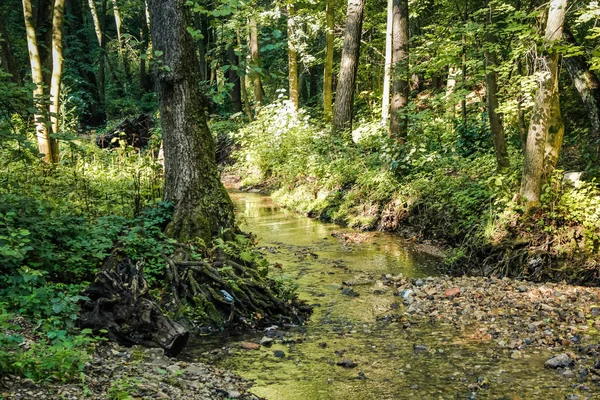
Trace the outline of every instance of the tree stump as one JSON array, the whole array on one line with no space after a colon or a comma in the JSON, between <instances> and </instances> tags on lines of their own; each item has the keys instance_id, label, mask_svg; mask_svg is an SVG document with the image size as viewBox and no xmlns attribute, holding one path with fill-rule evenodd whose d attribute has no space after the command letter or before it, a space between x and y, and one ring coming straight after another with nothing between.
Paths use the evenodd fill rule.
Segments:
<instances>
[{"instance_id":1,"label":"tree stump","mask_svg":"<svg viewBox=\"0 0 600 400\"><path fill-rule=\"evenodd\" d=\"M139 344L150 347L160 347L164 349L166 355L174 357L185 347L190 333L181 325L163 313L158 305L150 297L148 293L148 284L144 278L142 262L135 264L128 258L121 257L116 250L106 261L98 273L94 281L84 293L89 299L82 306L80 321L82 328L90 328L96 331L104 329L108 332L109 338L123 345L128 346Z\"/></svg>"}]
</instances>

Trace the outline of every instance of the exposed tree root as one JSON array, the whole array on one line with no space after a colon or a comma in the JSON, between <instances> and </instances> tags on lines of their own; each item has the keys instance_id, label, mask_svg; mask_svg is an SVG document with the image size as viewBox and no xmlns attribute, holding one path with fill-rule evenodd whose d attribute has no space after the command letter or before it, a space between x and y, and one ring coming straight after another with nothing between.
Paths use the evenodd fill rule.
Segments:
<instances>
[{"instance_id":1,"label":"exposed tree root","mask_svg":"<svg viewBox=\"0 0 600 400\"><path fill-rule=\"evenodd\" d=\"M152 347L161 347L171 356L178 354L186 344L191 329L232 327L236 326L249 327L278 323L301 324L310 312L310 306L296 300L284 299L278 293L275 281L264 277L255 265L242 265L242 261L220 255L214 261L189 260L190 254L182 245L172 256L162 255L166 266L161 288L160 306L149 293L149 288L144 276L142 263L135 264L128 258L123 257L118 249L109 257L91 285L84 294L91 299L82 305L81 326L98 330L105 329L112 340L124 345L140 344Z\"/></svg>"}]
</instances>

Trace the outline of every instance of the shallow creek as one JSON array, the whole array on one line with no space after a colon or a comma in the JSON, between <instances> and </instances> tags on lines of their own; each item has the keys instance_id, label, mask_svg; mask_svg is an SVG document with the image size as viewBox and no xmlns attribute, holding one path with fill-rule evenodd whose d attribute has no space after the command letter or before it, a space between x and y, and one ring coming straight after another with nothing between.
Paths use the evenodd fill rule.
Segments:
<instances>
[{"instance_id":1,"label":"shallow creek","mask_svg":"<svg viewBox=\"0 0 600 400\"><path fill-rule=\"evenodd\" d=\"M278 340L270 347L263 346L258 350L243 350L240 341L259 342L265 333L259 332L239 337L216 335L203 337L192 342L187 351L187 357L211 362L255 382L252 392L267 399L469 399L473 398L514 399L561 399L574 392L570 381L553 371L545 370L543 364L550 354L531 351L523 359L511 359L510 354L491 344L466 339L458 335L455 328L438 323L407 326L401 322L389 322L381 319L395 307L404 307L399 296L393 296L393 289L375 282L384 273L418 278L438 275L436 267L441 259L426 248L415 245L391 234L375 233L361 233L312 220L278 208L268 197L257 194L231 192L238 218L244 230L253 232L259 237L261 250L270 261L282 267L273 271L298 282L300 297L315 306L313 315L304 326L281 329L284 341ZM351 282L357 297L342 293L342 282ZM357 364L353 369L338 366L345 358ZM275 357L275 350L283 351L285 357ZM486 389L474 391L477 383Z\"/></svg>"}]
</instances>

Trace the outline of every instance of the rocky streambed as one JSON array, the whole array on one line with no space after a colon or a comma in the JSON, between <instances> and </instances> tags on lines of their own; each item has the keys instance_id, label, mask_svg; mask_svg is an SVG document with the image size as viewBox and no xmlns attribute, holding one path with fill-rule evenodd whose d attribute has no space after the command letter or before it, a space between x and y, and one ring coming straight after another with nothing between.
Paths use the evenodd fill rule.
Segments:
<instances>
[{"instance_id":1,"label":"rocky streambed","mask_svg":"<svg viewBox=\"0 0 600 400\"><path fill-rule=\"evenodd\" d=\"M561 284L539 284L516 280L473 277L448 277L438 270L438 254L392 235L377 233L356 233L280 210L267 197L248 193L233 193L239 217L259 238L263 255L279 268L278 273L299 285L301 297L315 307L313 318L303 327L273 327L267 331L235 336L208 337L193 343L186 356L192 359L204 360L233 371L255 382L251 392L268 399L433 399L474 398L513 399L575 399L600 398L599 328L600 322L600 290Z\"/></svg>"},{"instance_id":2,"label":"rocky streambed","mask_svg":"<svg viewBox=\"0 0 600 400\"><path fill-rule=\"evenodd\" d=\"M391 305L390 313L383 315L381 319L400 324L407 329L416 324L445 324L451 326L457 338L468 341L494 344L499 353L514 359L530 358L543 352L550 355L544 364L544 368L556 370L559 374L572 380L572 387L584 391L596 391L600 389L600 289L553 283L533 283L505 278L459 277L432 277L413 279L397 276L386 275L380 279L383 284L393 288L398 301Z\"/></svg>"}]
</instances>

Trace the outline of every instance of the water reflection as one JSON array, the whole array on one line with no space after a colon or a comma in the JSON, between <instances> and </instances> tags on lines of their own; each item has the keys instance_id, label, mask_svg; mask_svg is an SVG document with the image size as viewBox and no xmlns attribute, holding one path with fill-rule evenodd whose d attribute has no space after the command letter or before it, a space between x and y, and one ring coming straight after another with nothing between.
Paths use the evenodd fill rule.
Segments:
<instances>
[{"instance_id":1,"label":"water reflection","mask_svg":"<svg viewBox=\"0 0 600 400\"><path fill-rule=\"evenodd\" d=\"M308 324L284 333L291 342L253 351L241 350L237 342L243 338L208 337L196 342L189 351L199 357L207 350L229 346L229 354L217 364L256 382L253 392L268 399L443 399L468 398L521 399L538 398L542 394L547 398L562 398L572 391L567 380L542 367L547 354L536 354L524 359L512 360L509 354L489 344L461 340L461 330L467 328L435 324L422 324L406 329L406 322L378 322L377 318L389 312L398 297L392 296L391 289L372 283L382 274L402 274L406 276L419 277L436 274L437 257L419 251L409 243L393 235L379 233L369 234L368 239L359 244L343 238L346 233L351 238L356 232L330 224L325 224L279 209L268 197L246 193L231 193L239 220L246 231L251 231L259 237L262 251L269 260L282 264L281 274L296 280L300 286L300 297L315 305L315 312ZM351 282L358 297L342 295L342 282ZM335 364L347 357L358 364L357 368L345 369ZM489 381L489 388L474 393L478 381ZM286 358L274 357L273 350L284 350ZM258 341L263 334L257 333L243 339ZM426 345L427 351L414 351L415 344Z\"/></svg>"}]
</instances>

